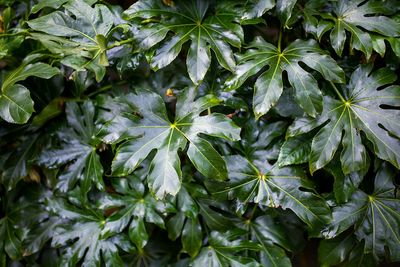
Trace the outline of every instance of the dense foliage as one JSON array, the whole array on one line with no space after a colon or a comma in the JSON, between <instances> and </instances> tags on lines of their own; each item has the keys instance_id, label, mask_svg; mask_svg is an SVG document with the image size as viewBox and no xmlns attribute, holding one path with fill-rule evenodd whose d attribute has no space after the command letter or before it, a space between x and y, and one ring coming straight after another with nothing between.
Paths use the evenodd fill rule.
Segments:
<instances>
[{"instance_id":1,"label":"dense foliage","mask_svg":"<svg viewBox=\"0 0 400 267\"><path fill-rule=\"evenodd\" d=\"M384 266L400 262L400 199L398 190L400 161L400 53L400 2L371 0L149 0L127 1L67 0L0 0L0 266L234 266Z\"/></svg>"}]
</instances>

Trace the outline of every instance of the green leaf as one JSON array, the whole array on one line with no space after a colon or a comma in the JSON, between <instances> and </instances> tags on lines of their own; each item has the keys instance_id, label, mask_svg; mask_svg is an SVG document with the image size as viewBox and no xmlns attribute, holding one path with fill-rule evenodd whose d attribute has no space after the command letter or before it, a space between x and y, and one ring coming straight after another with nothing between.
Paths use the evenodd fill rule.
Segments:
<instances>
[{"instance_id":1,"label":"green leaf","mask_svg":"<svg viewBox=\"0 0 400 267\"><path fill-rule=\"evenodd\" d=\"M14 84L2 90L2 94L0 96L0 116L6 121L12 123L17 123L22 124L27 122L34 110L33 106L34 104L33 100L31 99L29 90L24 86L18 84Z\"/></svg>"},{"instance_id":2,"label":"green leaf","mask_svg":"<svg viewBox=\"0 0 400 267\"><path fill-rule=\"evenodd\" d=\"M24 38L20 36L16 36L12 38L0 38L0 59L2 59L13 54L11 53L18 48L22 43L24 40Z\"/></svg>"},{"instance_id":3,"label":"green leaf","mask_svg":"<svg viewBox=\"0 0 400 267\"><path fill-rule=\"evenodd\" d=\"M202 229L198 219L192 219L188 218L182 230L182 240L183 250L187 252L192 258L196 256L200 250L200 249L202 245Z\"/></svg>"},{"instance_id":4,"label":"green leaf","mask_svg":"<svg viewBox=\"0 0 400 267\"><path fill-rule=\"evenodd\" d=\"M313 10L309 13L314 17L322 17L319 23L327 22L329 23L333 22L334 26L330 34L330 41L332 46L338 55L341 56L343 51L346 39L346 31L351 34L350 44L351 48L359 50L366 54L367 60L371 55L373 50L378 52L382 52L382 50L373 44L373 36L369 32L374 32L387 37L394 37L400 35L400 23L382 14L389 14L394 12L390 5L386 5L377 1L369 1L363 2L359 0L355 0L349 1L345 0L341 0L337 2L330 3L329 8L329 13Z\"/></svg>"},{"instance_id":5,"label":"green leaf","mask_svg":"<svg viewBox=\"0 0 400 267\"><path fill-rule=\"evenodd\" d=\"M333 192L335 196L337 203L344 203L348 201L352 195L357 190L365 175L368 169L362 170L363 171L352 172L348 174L344 174L340 162L339 153L336 153L334 159L326 166L323 168L333 175L334 179L333 188Z\"/></svg>"},{"instance_id":6,"label":"green leaf","mask_svg":"<svg viewBox=\"0 0 400 267\"><path fill-rule=\"evenodd\" d=\"M129 244L124 235L109 237L103 237L102 233L105 223L103 216L100 212L93 208L88 207L84 208L80 208L74 205L70 205L59 198L58 200L51 200L57 202L49 202L50 211L65 219L69 223L61 222L53 233L51 246L56 247L62 247L61 252L61 260L60 265L67 266L75 266L80 260L83 266L100 266L101 262L112 263L107 266L114 266L124 264L118 254L118 247L129 247Z\"/></svg>"},{"instance_id":7,"label":"green leaf","mask_svg":"<svg viewBox=\"0 0 400 267\"><path fill-rule=\"evenodd\" d=\"M202 81L210 66L211 60L210 49L214 52L220 65L226 69L231 70L235 67L235 62L230 45L239 48L243 40L243 30L235 21L235 16L228 13L223 10L219 10L217 5L215 13L208 14L211 9L209 0L198 0L189 2L181 1L174 1L174 5L168 6L157 0L139 1L134 4L124 12L125 18L138 23L139 29L135 37L140 47L145 50L152 48L154 54L150 60L150 64L153 69L157 70L167 66L177 57L185 43L191 41L186 60L189 76L194 83L198 84ZM158 21L155 23L151 22L154 19ZM161 16L161 20L156 19Z\"/></svg>"},{"instance_id":8,"label":"green leaf","mask_svg":"<svg viewBox=\"0 0 400 267\"><path fill-rule=\"evenodd\" d=\"M26 65L24 64L15 70L9 73L6 76L1 88L4 90L10 87L16 83L20 81L22 81L32 76L37 77L44 79L48 79L58 74L59 74L59 70L56 68L44 63L35 63Z\"/></svg>"},{"instance_id":9,"label":"green leaf","mask_svg":"<svg viewBox=\"0 0 400 267\"><path fill-rule=\"evenodd\" d=\"M291 138L287 139L281 148L279 155L278 161L279 167L282 167L294 164L300 164L308 162L309 156L311 149L311 140L305 136L298 136Z\"/></svg>"},{"instance_id":10,"label":"green leaf","mask_svg":"<svg viewBox=\"0 0 400 267\"><path fill-rule=\"evenodd\" d=\"M64 4L70 0L43 0L39 2L32 7L31 12L34 14L38 12L42 9L48 7L55 9L57 9Z\"/></svg>"},{"instance_id":11,"label":"green leaf","mask_svg":"<svg viewBox=\"0 0 400 267\"><path fill-rule=\"evenodd\" d=\"M229 233L222 234L218 232L214 231L210 233L209 246L205 247L201 250L199 255L194 259L193 264L194 267L210 266L217 267L230 266L234 267L245 266L247 267L260 266L258 263L253 260L236 256L235 254L245 249L258 251L260 248L259 246L251 242L239 239L233 235Z\"/></svg>"},{"instance_id":12,"label":"green leaf","mask_svg":"<svg viewBox=\"0 0 400 267\"><path fill-rule=\"evenodd\" d=\"M98 4L93 8L83 0L71 0L63 5L66 12L56 11L44 16L31 20L27 22L30 28L40 33L32 33L31 37L42 43L48 49L54 54L58 54L62 59L62 63L79 71L86 69L92 70L96 75L96 79L98 82L102 80L105 74L105 67L109 65L106 57L107 43L106 38L110 32L114 23L112 14L106 6Z\"/></svg>"},{"instance_id":13,"label":"green leaf","mask_svg":"<svg viewBox=\"0 0 400 267\"><path fill-rule=\"evenodd\" d=\"M265 114L278 102L283 90L282 72L286 70L289 81L295 90L295 100L309 115L315 117L322 109L322 95L319 89L316 79L299 65L300 62L317 71L327 80L337 82L344 82L344 72L336 63L332 58L327 55L318 46L314 40L302 41L304 40L297 40L284 49L282 52L272 44L268 43L258 36L250 45L248 50L240 57L239 63L235 70L234 75L227 79L225 83L229 91L238 88L251 76L255 75L266 66L270 67L259 76L254 87L253 106L256 119Z\"/></svg>"},{"instance_id":14,"label":"green leaf","mask_svg":"<svg viewBox=\"0 0 400 267\"><path fill-rule=\"evenodd\" d=\"M400 145L398 139L394 136L400 136L400 125L396 119L399 114L398 110L390 108L382 108L382 104L390 107L398 105L398 100L400 96L400 87L396 85L392 86L386 86L396 80L396 75L389 70L383 68L373 72L371 66L360 66L352 75L348 86L342 89L343 93L337 91L340 101L327 96L324 99L324 110L320 117L315 121L318 124L328 122L313 138L310 157L310 169L311 173L323 167L330 162L339 146L340 142L344 145L340 155L341 164L344 173L348 174L355 171L366 169L368 166L366 150L362 143L360 129L372 143L375 154L380 158L388 161L398 168L400 168Z\"/></svg>"},{"instance_id":15,"label":"green leaf","mask_svg":"<svg viewBox=\"0 0 400 267\"><path fill-rule=\"evenodd\" d=\"M36 134L21 139L20 142L21 142L4 161L4 165L2 168L2 173L0 177L0 181L6 188L8 190L15 188L18 182L29 174L29 171L32 166L32 161L40 150L40 146L41 144L39 136Z\"/></svg>"},{"instance_id":16,"label":"green leaf","mask_svg":"<svg viewBox=\"0 0 400 267\"><path fill-rule=\"evenodd\" d=\"M26 123L34 111L33 104L34 104L30 96L30 91L24 86L15 83L22 81L31 76L40 77L38 78L48 79L59 73L58 69L44 63L35 63L33 64L24 65L9 73L6 76L1 87L0 104L0 115L6 122L22 124Z\"/></svg>"},{"instance_id":17,"label":"green leaf","mask_svg":"<svg viewBox=\"0 0 400 267\"><path fill-rule=\"evenodd\" d=\"M280 168L276 165L261 166L259 162L252 162L245 158L237 155L226 157L229 178L229 182L220 186L225 189L219 190L215 189L213 195L227 194L229 199L237 198L240 202L245 203L252 202L271 207L287 209L291 209L295 214L309 226L310 234L314 235L318 235L320 230L329 222L331 217L329 209L323 199L317 195L311 192L312 188L312 184L305 179L305 175L301 170L294 167L286 167Z\"/></svg>"},{"instance_id":18,"label":"green leaf","mask_svg":"<svg viewBox=\"0 0 400 267\"><path fill-rule=\"evenodd\" d=\"M96 147L100 142L96 137L96 130L94 127L94 122L95 112L93 103L90 101L86 101L80 106L74 102L68 102L66 106L66 112L69 129L61 129L58 133L59 137L63 142L61 147L47 150L40 155L38 163L49 168L55 168L68 164L60 176L56 187L63 192L66 192L74 186L78 180L81 180L81 191L85 196L92 187L92 183L101 191L105 190L105 186L103 180L103 168L100 161L100 158L96 151Z\"/></svg>"},{"instance_id":19,"label":"green leaf","mask_svg":"<svg viewBox=\"0 0 400 267\"><path fill-rule=\"evenodd\" d=\"M400 207L399 200L395 195L395 188L392 182L395 174L387 164L383 164L376 174L373 193L369 195L360 190L354 193L350 201L342 205L335 207L333 211L333 220L330 226L324 231L324 235L328 238L335 237L350 227L355 226L355 232L356 236L359 241L364 240L364 254L371 253L377 259L385 255L385 248L387 248L392 261L399 261L400 257L399 249L400 243Z\"/></svg>"},{"instance_id":20,"label":"green leaf","mask_svg":"<svg viewBox=\"0 0 400 267\"><path fill-rule=\"evenodd\" d=\"M350 253L349 257L348 262L345 266L351 267L364 266L369 267L373 267L377 265L378 263L371 254L364 254L364 243L360 243L355 246L355 247Z\"/></svg>"},{"instance_id":21,"label":"green leaf","mask_svg":"<svg viewBox=\"0 0 400 267\"><path fill-rule=\"evenodd\" d=\"M219 104L218 100L211 96L205 96L195 100L195 91L192 87L182 92L177 103L177 113L174 123L170 122L164 102L159 95L145 90L137 90L137 94L130 94L119 101L129 106L128 110L112 119L103 129L103 140L110 143L115 143L127 139L118 149L112 165L113 175L124 176L135 170L151 151L156 149L157 151L150 165L149 174L147 179L152 192L159 198L163 198L167 194L176 195L180 189L182 176L180 168L180 161L177 152L184 149L189 142L188 156L199 172L208 177L219 179L226 179L226 171L225 162L212 146L198 134L202 133L231 140L239 140L239 128L232 123L229 119L217 114L200 116L201 111ZM143 119L135 118L131 113L139 113Z\"/></svg>"},{"instance_id":22,"label":"green leaf","mask_svg":"<svg viewBox=\"0 0 400 267\"><path fill-rule=\"evenodd\" d=\"M21 231L17 229L14 228L13 223L9 218L5 217L0 219L0 233L3 238L0 242L0 250L3 254L3 249L11 259L16 260L18 260L22 255L21 256L22 252L21 240L19 236L20 234L21 236Z\"/></svg>"},{"instance_id":23,"label":"green leaf","mask_svg":"<svg viewBox=\"0 0 400 267\"><path fill-rule=\"evenodd\" d=\"M275 5L275 0L250 0L252 1L247 1L249 5L244 7L244 13L242 13L241 19L245 21L255 19L260 17L269 10L273 8ZM234 9L238 9L237 5Z\"/></svg>"},{"instance_id":24,"label":"green leaf","mask_svg":"<svg viewBox=\"0 0 400 267\"><path fill-rule=\"evenodd\" d=\"M129 237L139 248L143 248L147 243L149 236L145 226L145 222L154 224L161 228L164 228L164 217L162 213L174 211L173 206L169 203L155 200L150 194L146 194L141 180L137 177L130 176L127 178L112 179L112 184L116 192L113 194L104 195L100 200L100 209L117 209L111 216L106 219L104 227L102 231L105 236L107 236L123 232L127 227L129 230Z\"/></svg>"},{"instance_id":25,"label":"green leaf","mask_svg":"<svg viewBox=\"0 0 400 267\"><path fill-rule=\"evenodd\" d=\"M53 99L50 103L46 105L40 113L33 117L32 124L39 127L43 126L46 122L60 115L63 111L63 102L64 102L63 98L59 97Z\"/></svg>"},{"instance_id":26,"label":"green leaf","mask_svg":"<svg viewBox=\"0 0 400 267\"><path fill-rule=\"evenodd\" d=\"M0 234L2 238L0 241L0 255L7 255L13 261L17 262L26 256L25 251L25 242L27 233L31 231L32 222L37 223L36 220L46 215L40 208L44 208L37 204L38 196L41 197L44 192L40 187L33 185L29 185L29 188L6 191L1 191L1 202L2 218L0 218ZM21 196L21 191L24 194Z\"/></svg>"},{"instance_id":27,"label":"green leaf","mask_svg":"<svg viewBox=\"0 0 400 267\"><path fill-rule=\"evenodd\" d=\"M260 252L260 263L264 266L289 267L292 266L290 260L287 256L284 249L281 248L289 249L288 238L283 227L272 220L270 216L265 215L257 218L254 222L250 222L249 225L251 235L253 241L260 244L262 248Z\"/></svg>"},{"instance_id":28,"label":"green leaf","mask_svg":"<svg viewBox=\"0 0 400 267\"><path fill-rule=\"evenodd\" d=\"M129 236L131 240L135 243L138 248L143 248L146 244L148 240L149 237L146 230L145 224L142 218L137 220L132 220L131 224L129 226Z\"/></svg>"},{"instance_id":29,"label":"green leaf","mask_svg":"<svg viewBox=\"0 0 400 267\"><path fill-rule=\"evenodd\" d=\"M185 221L185 216L182 212L178 212L178 213L170 218L170 220L168 220L166 224L168 232L168 236L171 240L175 241L181 234Z\"/></svg>"},{"instance_id":30,"label":"green leaf","mask_svg":"<svg viewBox=\"0 0 400 267\"><path fill-rule=\"evenodd\" d=\"M215 210L216 208L214 205L218 206L219 203L217 203L214 201L209 201L209 199L200 199L202 200L198 201L199 207L199 212L207 226L211 229L219 231L227 231L233 227L234 226L231 220L232 218Z\"/></svg>"},{"instance_id":31,"label":"green leaf","mask_svg":"<svg viewBox=\"0 0 400 267\"><path fill-rule=\"evenodd\" d=\"M281 20L281 21L285 27L288 27L288 23L290 18L292 14L292 11L297 1L298 0L277 0L276 9L277 13Z\"/></svg>"},{"instance_id":32,"label":"green leaf","mask_svg":"<svg viewBox=\"0 0 400 267\"><path fill-rule=\"evenodd\" d=\"M318 259L320 263L324 266L335 266L339 264L345 260L349 255L354 245L354 240L353 235L341 235L333 239L322 240L319 246L318 251Z\"/></svg>"},{"instance_id":33,"label":"green leaf","mask_svg":"<svg viewBox=\"0 0 400 267\"><path fill-rule=\"evenodd\" d=\"M212 177L213 179L222 180L226 179L227 173L224 160L212 146L209 142L201 138L195 138L191 140L187 153L188 156L198 171L207 177Z\"/></svg>"}]
</instances>

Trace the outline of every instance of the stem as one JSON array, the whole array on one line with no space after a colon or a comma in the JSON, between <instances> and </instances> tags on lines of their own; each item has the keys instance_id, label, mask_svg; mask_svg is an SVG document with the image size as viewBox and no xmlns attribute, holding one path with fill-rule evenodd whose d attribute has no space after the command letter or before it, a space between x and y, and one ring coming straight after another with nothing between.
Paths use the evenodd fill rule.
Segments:
<instances>
[{"instance_id":1,"label":"stem","mask_svg":"<svg viewBox=\"0 0 400 267\"><path fill-rule=\"evenodd\" d=\"M118 46L122 46L122 45L130 43L134 41L134 39L132 38L131 38L124 40L120 41L116 41L116 42L107 47L107 49L111 49Z\"/></svg>"},{"instance_id":2,"label":"stem","mask_svg":"<svg viewBox=\"0 0 400 267\"><path fill-rule=\"evenodd\" d=\"M335 91L335 92L338 96L342 102L346 102L346 101L335 85L333 82L330 82L330 83L332 87Z\"/></svg>"},{"instance_id":3,"label":"stem","mask_svg":"<svg viewBox=\"0 0 400 267\"><path fill-rule=\"evenodd\" d=\"M26 34L29 32L27 31L19 31L21 32L10 33L6 33L0 34L0 38L3 38L15 36L22 34Z\"/></svg>"},{"instance_id":4,"label":"stem","mask_svg":"<svg viewBox=\"0 0 400 267\"><path fill-rule=\"evenodd\" d=\"M89 98L95 95L108 90L113 88L113 86L118 85L128 84L127 83L127 81L121 81L114 84L111 84L104 86L93 92L87 95Z\"/></svg>"},{"instance_id":5,"label":"stem","mask_svg":"<svg viewBox=\"0 0 400 267\"><path fill-rule=\"evenodd\" d=\"M211 113L211 108L208 108L207 111L208 115L212 114Z\"/></svg>"},{"instance_id":6,"label":"stem","mask_svg":"<svg viewBox=\"0 0 400 267\"><path fill-rule=\"evenodd\" d=\"M258 206L258 204L255 204L249 217L248 220L251 220L253 217Z\"/></svg>"},{"instance_id":7,"label":"stem","mask_svg":"<svg viewBox=\"0 0 400 267\"><path fill-rule=\"evenodd\" d=\"M280 29L279 33L278 42L278 50L280 54L281 52L281 47L282 33L283 29Z\"/></svg>"}]
</instances>

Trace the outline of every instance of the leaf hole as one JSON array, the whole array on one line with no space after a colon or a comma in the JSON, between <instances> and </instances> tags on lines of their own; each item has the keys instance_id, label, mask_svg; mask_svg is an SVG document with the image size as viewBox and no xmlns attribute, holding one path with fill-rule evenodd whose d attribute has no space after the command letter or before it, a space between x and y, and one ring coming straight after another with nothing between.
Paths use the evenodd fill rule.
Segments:
<instances>
[{"instance_id":1,"label":"leaf hole","mask_svg":"<svg viewBox=\"0 0 400 267\"><path fill-rule=\"evenodd\" d=\"M384 104L379 105L380 108L386 110L400 110L400 106L396 106Z\"/></svg>"}]
</instances>

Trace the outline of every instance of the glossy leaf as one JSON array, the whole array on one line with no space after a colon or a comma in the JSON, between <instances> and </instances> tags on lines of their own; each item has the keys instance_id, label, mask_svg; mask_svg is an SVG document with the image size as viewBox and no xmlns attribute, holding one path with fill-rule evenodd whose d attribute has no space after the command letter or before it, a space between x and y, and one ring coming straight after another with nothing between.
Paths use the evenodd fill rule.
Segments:
<instances>
[{"instance_id":1,"label":"glossy leaf","mask_svg":"<svg viewBox=\"0 0 400 267\"><path fill-rule=\"evenodd\" d=\"M286 28L288 26L288 22L291 16L292 12L293 9L297 1L298 0L278 0L276 6L277 12L279 17L280 17L283 24Z\"/></svg>"},{"instance_id":2,"label":"glossy leaf","mask_svg":"<svg viewBox=\"0 0 400 267\"><path fill-rule=\"evenodd\" d=\"M22 246L20 237L17 235L21 235L21 232L15 229L11 220L6 217L0 219L0 233L3 238L0 242L0 250L3 254L5 252L12 259L16 260L20 258L22 253Z\"/></svg>"},{"instance_id":3,"label":"glossy leaf","mask_svg":"<svg viewBox=\"0 0 400 267\"><path fill-rule=\"evenodd\" d=\"M209 242L209 246L203 248L198 256L194 259L193 264L194 267L207 266L219 267L226 266L246 266L250 267L257 266L261 266L253 260L238 257L234 255L236 253L242 250L246 249L258 251L260 247L253 243L248 241L238 239L234 239L235 237L230 236L226 234L224 235L218 232L213 231L211 234Z\"/></svg>"},{"instance_id":4,"label":"glossy leaf","mask_svg":"<svg viewBox=\"0 0 400 267\"><path fill-rule=\"evenodd\" d=\"M62 56L61 62L65 65L80 71L85 69L89 69L95 72L97 81L102 80L105 74L105 67L109 65L105 54L107 49L107 42L106 38L114 24L112 12L104 5L99 4L92 8L89 4L82 0L69 0L63 6L66 12L56 11L44 16L28 21L29 27L35 31L41 33L32 33L31 37L39 41L48 49L53 53ZM52 4L52 7L57 7L60 3L56 5ZM40 6L35 7L40 8Z\"/></svg>"},{"instance_id":5,"label":"glossy leaf","mask_svg":"<svg viewBox=\"0 0 400 267\"><path fill-rule=\"evenodd\" d=\"M24 86L17 83L26 79L31 76L40 77L38 78L48 79L59 73L58 69L44 63L34 63L32 64L24 64L7 75L3 81L1 88L0 103L0 116L6 121L12 123L17 123L19 124L26 123L34 111L33 104L34 104L31 98L29 90Z\"/></svg>"},{"instance_id":6,"label":"glossy leaf","mask_svg":"<svg viewBox=\"0 0 400 267\"><path fill-rule=\"evenodd\" d=\"M100 208L105 209L117 209L105 222L104 228L102 231L104 235L110 235L123 232L128 227L130 238L140 249L144 247L148 240L149 236L146 230L145 222L154 224L164 229L164 219L162 213L175 210L169 203L163 203L154 199L151 195L144 192L144 186L138 177L130 177L128 178L118 178L113 181L113 185L116 191L116 194L105 195L101 200Z\"/></svg>"},{"instance_id":7,"label":"glossy leaf","mask_svg":"<svg viewBox=\"0 0 400 267\"><path fill-rule=\"evenodd\" d=\"M286 234L285 235L285 230L281 227L269 217L266 215L257 218L254 222L250 222L249 226L251 235L254 242L256 242L260 244L262 248L260 252L260 263L264 266L291 267L292 265L283 248L289 249L288 238Z\"/></svg>"},{"instance_id":8,"label":"glossy leaf","mask_svg":"<svg viewBox=\"0 0 400 267\"><path fill-rule=\"evenodd\" d=\"M391 14L393 11L391 4L377 4L379 1L368 1L364 2L359 0L354 0L350 1L344 0L339 0L341 1L329 3L329 13L321 12L317 10L305 10L313 15L322 17L318 24L332 25L318 33L314 30L311 31L320 35L329 30L333 27L330 33L330 41L332 46L338 55L342 55L346 39L346 32L349 32L351 36L350 43L351 48L361 50L369 59L373 51L382 52L373 42L373 35L369 32L374 32L387 37L394 37L400 35L400 23L382 14ZM310 23L316 24L314 21Z\"/></svg>"},{"instance_id":9,"label":"glossy leaf","mask_svg":"<svg viewBox=\"0 0 400 267\"><path fill-rule=\"evenodd\" d=\"M219 100L211 96L206 96L195 100L195 90L191 88L184 91L177 102L177 113L174 123L169 120L164 102L160 96L149 91L141 90L134 94L128 95L125 99L121 99L121 103L127 103L130 107L130 113L138 112L143 118L139 119L125 113L118 115L105 127L103 140L110 143L128 139L118 149L112 166L113 174L119 176L124 176L134 171L153 149L158 151L151 162L147 179L152 192L159 198L163 198L167 194L176 195L180 190L182 176L180 166L180 160L177 154L178 150L184 150L187 143L189 143L188 156L199 172L208 177L221 180L226 179L227 175L225 164L219 153L204 139L197 134L202 133L231 140L239 140L239 128L232 123L229 119L217 114L202 116L198 115L204 110L219 104Z\"/></svg>"},{"instance_id":10,"label":"glossy leaf","mask_svg":"<svg viewBox=\"0 0 400 267\"><path fill-rule=\"evenodd\" d=\"M105 262L107 266L114 266L117 264L122 264L122 261L118 254L118 246L123 247L127 241L124 236L112 237L102 237L102 232L104 228L104 218L100 213L88 208L81 209L77 207L59 201L51 206L53 212L57 213L61 217L69 221L68 225L60 223L54 232L52 238L52 246L65 246L69 241L73 242L69 246L65 247L62 252L60 265L69 266L75 266L80 261L82 261L82 266L99 266L101 262Z\"/></svg>"},{"instance_id":11,"label":"glossy leaf","mask_svg":"<svg viewBox=\"0 0 400 267\"><path fill-rule=\"evenodd\" d=\"M312 190L312 186L310 182L306 180L304 174L301 170L294 167L287 167L279 168L277 165L260 167L256 162L252 162L240 156L231 156L226 158L230 181L223 187L227 188L212 193L217 194L227 194L230 199L235 198L244 203L251 202L276 208L281 207L284 209L291 209L302 220L309 226L312 234L318 235L318 229L322 229L330 220L330 212L324 200L315 194L304 190L300 190L300 187Z\"/></svg>"},{"instance_id":12,"label":"glossy leaf","mask_svg":"<svg viewBox=\"0 0 400 267\"><path fill-rule=\"evenodd\" d=\"M151 67L155 70L165 67L171 63L178 55L186 42L190 41L190 47L188 51L186 62L190 78L196 85L202 81L210 66L211 60L210 48L214 53L219 63L226 69L231 70L235 67L235 62L230 45L239 48L243 40L243 32L240 26L234 21L234 17L226 16L225 10L219 13L218 6L215 14L207 15L210 7L210 1L206 0L199 0L187 2L183 1L174 1L174 5L166 5L159 1L152 0L150 1L139 1L124 12L126 18L134 21L138 21L139 25L139 30L136 38L140 47L146 50L154 47L154 54L150 61ZM148 21L161 15L162 20L155 23L148 23ZM168 33L173 33L168 37Z\"/></svg>"},{"instance_id":13,"label":"glossy leaf","mask_svg":"<svg viewBox=\"0 0 400 267\"><path fill-rule=\"evenodd\" d=\"M295 164L299 164L308 162L309 158L309 154L311 150L311 144L310 139L303 136L296 136L285 141L281 148L278 160L279 167Z\"/></svg>"},{"instance_id":14,"label":"glossy leaf","mask_svg":"<svg viewBox=\"0 0 400 267\"><path fill-rule=\"evenodd\" d=\"M400 261L399 173L400 167L399 88L400 50L400 0L245 0L138 0L134 1L62 0L0 0L0 266L82 267L157 266L185 267L189 266L252 267L328 266L355 267L397 266Z\"/></svg>"},{"instance_id":15,"label":"glossy leaf","mask_svg":"<svg viewBox=\"0 0 400 267\"><path fill-rule=\"evenodd\" d=\"M32 167L32 161L35 156L38 152L41 144L40 139L38 135L33 135L28 138L22 139L20 144L4 161L4 165L2 169L2 175L0 178L1 183L5 186L8 191L16 187L17 184L20 180L29 175L29 172Z\"/></svg>"},{"instance_id":16,"label":"glossy leaf","mask_svg":"<svg viewBox=\"0 0 400 267\"><path fill-rule=\"evenodd\" d=\"M201 226L198 220L196 219L190 219L190 218L186 221L185 225L182 230L182 242L183 248L191 257L195 257L198 253L202 245L202 231Z\"/></svg>"},{"instance_id":17,"label":"glossy leaf","mask_svg":"<svg viewBox=\"0 0 400 267\"><path fill-rule=\"evenodd\" d=\"M354 245L354 239L352 235L342 235L333 239L323 240L320 244L318 250L318 256L319 262L325 266L333 266L337 265L345 260L349 255Z\"/></svg>"},{"instance_id":18,"label":"glossy leaf","mask_svg":"<svg viewBox=\"0 0 400 267\"><path fill-rule=\"evenodd\" d=\"M228 90L232 90L238 88L250 77L258 73L263 67L268 66L268 70L262 73L258 78L254 86L253 107L256 119L265 114L278 102L283 90L282 72L287 72L288 78L295 91L295 100L309 115L315 117L322 109L322 94L314 77L299 65L300 62L317 71L327 80L337 82L344 82L344 75L343 71L330 56L326 55L318 46L314 40L302 41L304 40L297 40L286 47L283 51L259 37L257 37L250 45L249 50L239 57L239 63L235 70L234 75L229 78L225 84Z\"/></svg>"},{"instance_id":19,"label":"glossy leaf","mask_svg":"<svg viewBox=\"0 0 400 267\"><path fill-rule=\"evenodd\" d=\"M63 192L75 186L78 180L80 180L81 188L84 195L91 189L93 184L100 190L104 190L105 186L103 180L103 168L101 164L99 156L96 152L96 146L100 143L96 136L96 130L93 125L94 121L94 107L92 102L88 101L80 106L73 102L67 104L66 109L68 125L71 127L69 130L61 129L59 133L59 137L63 142L60 148L48 150L42 153L39 159L39 164L52 168L58 167L67 164L64 171L60 176L56 187Z\"/></svg>"},{"instance_id":20,"label":"glossy leaf","mask_svg":"<svg viewBox=\"0 0 400 267\"><path fill-rule=\"evenodd\" d=\"M400 163L400 144L396 136L400 136L400 128L396 120L399 110L382 108L382 104L390 107L397 106L400 92L400 87L396 85L388 86L396 79L396 75L388 69L380 69L373 72L371 66L360 66L352 75L350 80L348 86L343 88L342 92L338 92L340 100L337 100L330 97L325 97L324 102L324 111L316 121L313 127L325 122L330 122L322 127L313 139L312 144L310 158L310 169L311 173L321 168L331 161L340 143L344 146L340 156L343 172L348 175L351 172L362 170L367 168L367 150L362 143L360 129L372 143L375 154L380 158L388 161L398 168ZM293 127L297 127L295 122ZM309 129L302 128L306 131Z\"/></svg>"},{"instance_id":21,"label":"glossy leaf","mask_svg":"<svg viewBox=\"0 0 400 267\"><path fill-rule=\"evenodd\" d=\"M391 261L399 261L400 257L398 247L400 243L400 234L399 230L400 222L400 210L399 201L394 192L393 178L395 174L388 165L383 164L375 177L374 192L369 195L360 190L354 193L349 202L340 206L335 207L333 211L333 219L332 224L328 227L324 233L329 238L336 236L355 224L355 233L359 241L364 240L365 244L364 249L364 254L372 253L375 258L382 257L385 253L385 247L389 252Z\"/></svg>"}]
</instances>

